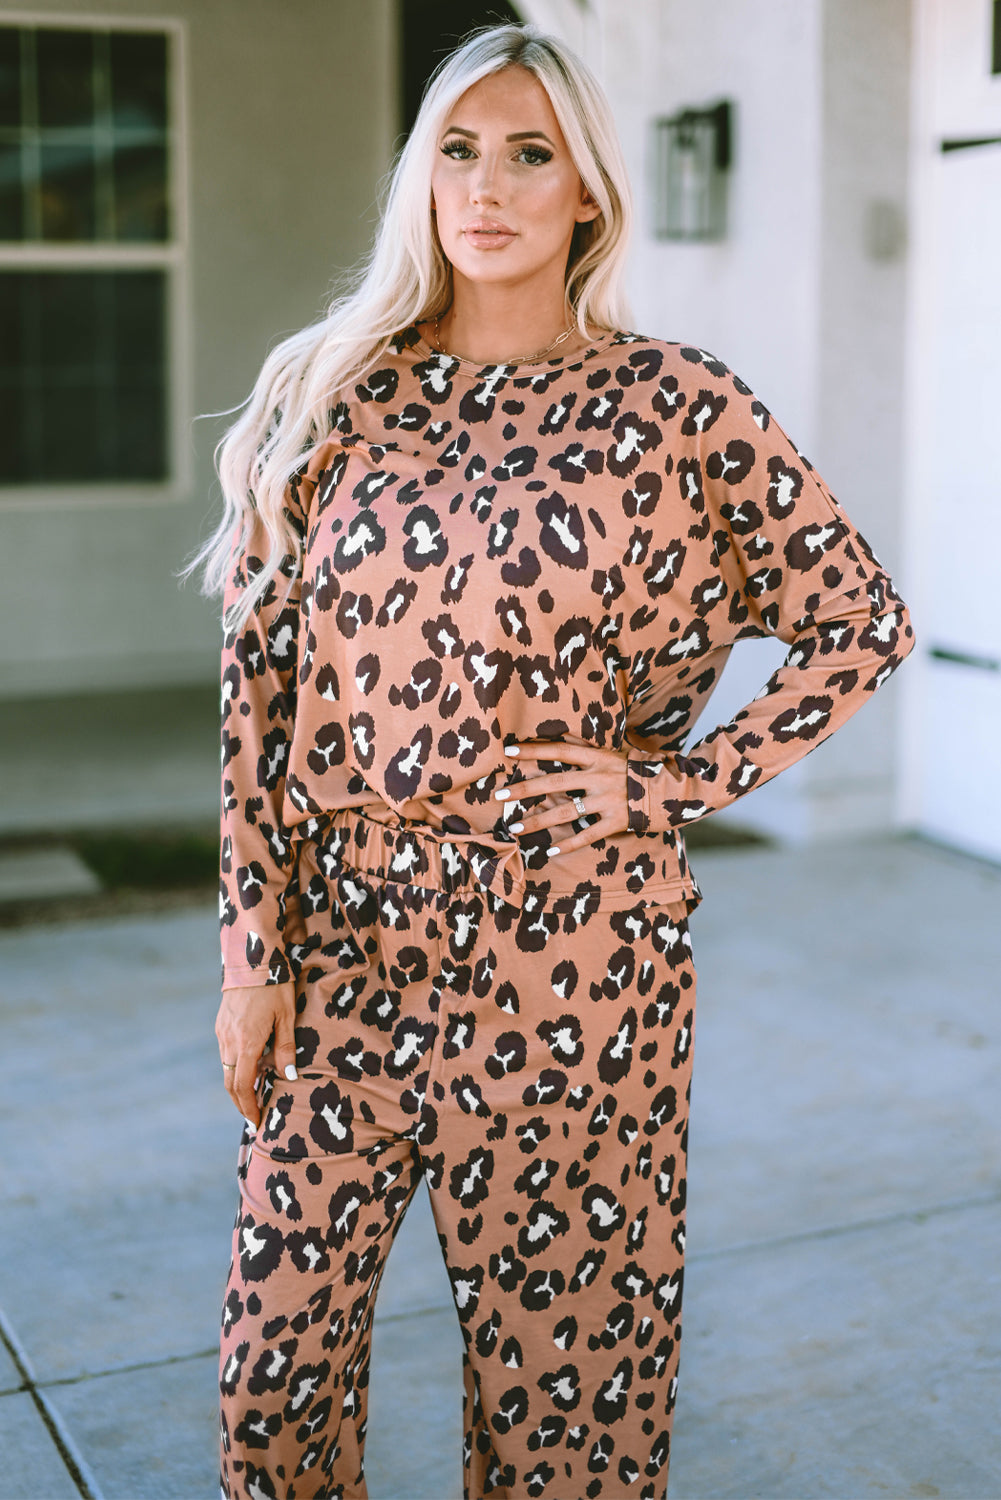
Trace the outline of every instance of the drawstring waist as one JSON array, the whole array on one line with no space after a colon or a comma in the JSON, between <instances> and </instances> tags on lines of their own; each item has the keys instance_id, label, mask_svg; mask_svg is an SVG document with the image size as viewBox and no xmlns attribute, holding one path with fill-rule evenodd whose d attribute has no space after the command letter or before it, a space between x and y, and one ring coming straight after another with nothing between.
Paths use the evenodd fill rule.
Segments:
<instances>
[{"instance_id":1,"label":"drawstring waist","mask_svg":"<svg viewBox=\"0 0 1001 1500\"><path fill-rule=\"evenodd\" d=\"M375 882L419 887L449 895L487 891L507 905L518 908L566 911L628 910L643 905L668 906L683 914L696 906L701 896L685 860L683 841L671 835L628 833L617 839L571 852L565 860L552 861L541 876L527 868L523 851L514 838L505 841L484 833L459 834L401 820L387 805L384 819L358 807L339 808L324 816L307 837L316 866L329 877L342 865Z\"/></svg>"},{"instance_id":2,"label":"drawstring waist","mask_svg":"<svg viewBox=\"0 0 1001 1500\"><path fill-rule=\"evenodd\" d=\"M355 808L334 810L324 822L323 833L316 841L317 864L345 864L377 880L426 887L451 895L479 888L489 890L509 905L522 907L530 890L521 849L515 841L501 843L481 834L456 835L400 821L382 822Z\"/></svg>"}]
</instances>

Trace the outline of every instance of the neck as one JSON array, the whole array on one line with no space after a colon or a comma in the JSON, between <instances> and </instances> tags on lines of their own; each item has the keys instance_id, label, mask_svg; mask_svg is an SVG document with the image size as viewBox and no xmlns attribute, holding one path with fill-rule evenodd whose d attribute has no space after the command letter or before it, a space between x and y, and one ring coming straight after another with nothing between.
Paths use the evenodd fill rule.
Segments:
<instances>
[{"instance_id":1,"label":"neck","mask_svg":"<svg viewBox=\"0 0 1001 1500\"><path fill-rule=\"evenodd\" d=\"M511 361L519 356L531 356L557 339L573 322L562 287L547 296L534 296L522 285L510 288L468 285L456 277L452 305L439 319L440 344L450 353L483 364L498 364ZM565 343L574 346L583 342L574 332ZM558 352L563 353L565 345L561 344Z\"/></svg>"}]
</instances>

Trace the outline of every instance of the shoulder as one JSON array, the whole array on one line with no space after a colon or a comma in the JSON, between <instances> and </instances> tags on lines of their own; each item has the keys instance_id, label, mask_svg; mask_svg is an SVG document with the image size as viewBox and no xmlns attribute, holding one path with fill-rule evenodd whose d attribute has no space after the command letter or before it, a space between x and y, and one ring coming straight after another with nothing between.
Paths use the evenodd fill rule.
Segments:
<instances>
[{"instance_id":1,"label":"shoulder","mask_svg":"<svg viewBox=\"0 0 1001 1500\"><path fill-rule=\"evenodd\" d=\"M618 334L606 354L617 361L609 374L617 385L637 388L626 392L637 405L643 400L643 386L660 420L671 422L677 417L683 435L697 437L723 418L726 426L749 426L760 434L766 432L773 421L767 407L757 398L749 385L721 358L708 350L680 341L669 341L631 332Z\"/></svg>"},{"instance_id":2,"label":"shoulder","mask_svg":"<svg viewBox=\"0 0 1001 1500\"><path fill-rule=\"evenodd\" d=\"M634 332L619 332L608 352L612 356L619 355L627 367L634 368L647 364L652 369L655 362L660 374L672 375L693 389L698 382L717 384L724 388L728 387L740 396L752 396L751 389L722 358L707 350L681 341L671 341L648 336Z\"/></svg>"}]
</instances>

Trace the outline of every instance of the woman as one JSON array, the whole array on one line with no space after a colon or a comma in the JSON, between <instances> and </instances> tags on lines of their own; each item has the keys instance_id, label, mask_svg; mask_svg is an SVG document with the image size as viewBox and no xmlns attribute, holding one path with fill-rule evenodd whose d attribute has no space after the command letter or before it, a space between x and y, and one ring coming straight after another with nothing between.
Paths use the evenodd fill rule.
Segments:
<instances>
[{"instance_id":1,"label":"woman","mask_svg":"<svg viewBox=\"0 0 1001 1500\"><path fill-rule=\"evenodd\" d=\"M680 1331L685 1151L695 989L686 918L698 901L680 830L768 779L816 746L866 700L911 648L907 612L866 545L762 405L721 363L702 352L627 333L620 288L630 214L626 178L605 99L578 59L531 28L501 26L471 38L438 72L398 166L377 246L358 290L273 354L221 454L228 513L207 550L210 583L226 582L223 876L224 993L217 1026L225 1084L247 1121L222 1354L222 1482L226 1496L361 1496L371 1312L386 1253L420 1177L426 1178L464 1335L467 1496L652 1496L665 1494ZM770 633L788 642L790 654L756 701L683 754L680 749L736 640Z\"/></svg>"}]
</instances>

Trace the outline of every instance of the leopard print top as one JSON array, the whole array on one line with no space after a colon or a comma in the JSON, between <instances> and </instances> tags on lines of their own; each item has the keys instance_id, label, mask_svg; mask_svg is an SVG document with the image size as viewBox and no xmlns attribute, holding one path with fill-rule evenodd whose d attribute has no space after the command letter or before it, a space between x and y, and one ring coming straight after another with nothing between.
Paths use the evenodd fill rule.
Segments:
<instances>
[{"instance_id":1,"label":"leopard print top","mask_svg":"<svg viewBox=\"0 0 1001 1500\"><path fill-rule=\"evenodd\" d=\"M464 843L483 883L508 901L581 901L611 908L698 899L680 831L788 767L825 739L885 681L914 643L907 611L877 560L812 469L744 383L705 351L628 334L604 334L585 352L531 366L480 366L433 351L411 328L330 413L330 429L288 488L286 512L305 544L301 576L279 578L246 626L226 636L223 659L222 922L225 984L279 983L294 969L299 843L320 838L332 813L348 806L390 826L405 822ZM560 828L515 838L504 827L491 791L513 772L504 745L527 740L574 740L621 750L627 763L630 832L548 860ZM750 705L683 753L682 748L736 641L768 634L789 643L789 656ZM267 553L262 529L233 567L228 603Z\"/></svg>"}]
</instances>

